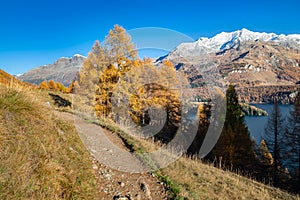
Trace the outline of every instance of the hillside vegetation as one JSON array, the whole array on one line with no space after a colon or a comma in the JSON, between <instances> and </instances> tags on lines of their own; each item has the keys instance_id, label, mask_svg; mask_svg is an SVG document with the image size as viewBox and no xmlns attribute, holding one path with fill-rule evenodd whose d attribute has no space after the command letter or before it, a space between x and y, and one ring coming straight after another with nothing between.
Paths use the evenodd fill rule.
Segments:
<instances>
[{"instance_id":1,"label":"hillside vegetation","mask_svg":"<svg viewBox=\"0 0 300 200\"><path fill-rule=\"evenodd\" d=\"M175 199L226 199L230 200L235 199L242 199L271 200L275 199L286 200L300 199L298 196L292 195L279 189L263 184L251 179L236 174L232 172L223 170L215 167L211 164L207 164L198 159L194 159L190 157L183 156L167 167L154 172L159 178L167 184ZM121 128L116 124L110 120L103 120L105 119L99 121L100 125L113 132L122 138L122 139L132 151L139 154L141 160L150 165L155 164L150 161L143 158L142 153L154 151L161 147L161 143L153 142L153 140L144 140L135 137L123 128Z\"/></svg>"},{"instance_id":2,"label":"hillside vegetation","mask_svg":"<svg viewBox=\"0 0 300 200\"><path fill-rule=\"evenodd\" d=\"M191 132L180 112L184 111L184 105L189 105L189 101L198 96L190 90L188 77L184 74L178 72L170 61L164 60L158 68L150 59L139 60L130 36L124 28L116 25L108 34L103 43L95 42L79 73L75 85L76 96L75 110L94 116L101 120L107 119L118 124L131 127L161 126L159 130L151 130L154 135L150 138L167 146L175 138L179 129L183 135L183 143L188 139ZM276 173L264 165L264 158L251 139L234 84L229 84L226 95L217 98L218 102L212 103L218 113L211 113L209 106L199 113L199 126L195 128L197 132L191 146L183 152L198 158L200 149L208 133L216 136L218 132L215 128L209 133L209 125L223 124L222 119L225 119L220 135L213 148L204 160L214 166L218 165L224 169L246 176L250 176L262 182L275 185L271 175ZM224 172L214 172L203 177L199 180L193 177L193 173L199 174L199 165L191 169L191 164L184 164L172 171L167 169L164 176L170 176L170 180L178 181L185 188L197 189L203 187L198 182L213 174L218 174L215 178L207 180L210 186L214 185L213 190L207 189L204 195L197 191L191 192L195 195L182 195L187 198L198 199L203 196L211 197L214 192L223 197L234 198L249 198L256 194L256 199L275 198L293 198L284 193L269 191L270 195L266 195L265 186L259 184L259 190L255 189L257 184L251 186L248 180L243 187L239 180L232 174L227 175L233 179L224 178ZM135 148L135 145L139 143L129 137L127 146L138 152L143 151L143 146ZM280 187L289 191L297 184L293 184L290 178L286 183L281 182ZM153 114L152 107L162 108L166 114L165 119L159 118L164 115L158 111ZM143 158L147 164L152 161L154 166L159 164L147 158ZM179 192L174 187L173 191L176 196ZM226 188L240 188L238 189L223 189L222 185ZM181 144L175 143L176 147L180 148ZM186 178L186 183L183 174L189 174ZM226 99L226 106L221 105ZM127 134L120 134L121 138ZM190 169L182 173L186 168ZM241 190L246 192L239 194ZM194 160L187 160L188 163ZM188 112L194 110L190 108ZM234 183L235 179L239 183Z\"/></svg>"},{"instance_id":3,"label":"hillside vegetation","mask_svg":"<svg viewBox=\"0 0 300 200\"><path fill-rule=\"evenodd\" d=\"M45 103L40 91L30 91L19 85L14 85L14 88L0 84L0 185L0 199L94 199L97 193L95 176L91 166L92 164L89 154L83 145L74 127L71 125L56 118L51 110L44 105Z\"/></svg>"},{"instance_id":4,"label":"hillside vegetation","mask_svg":"<svg viewBox=\"0 0 300 200\"><path fill-rule=\"evenodd\" d=\"M121 195L118 191L118 186L124 187L119 180L109 178L101 182L95 181L95 174L105 175L102 168L94 165L86 148L94 155L93 162L104 156L103 150L110 152L115 151L94 143L99 139L103 139L105 135L94 135L94 130L98 131L97 124L109 130L107 134L116 138L123 148L135 153L142 163L150 167L147 179L152 179L155 184L159 184L158 197L147 192L148 199L162 199L162 193L171 193L173 199L299 199L299 197L270 186L246 178L251 177L264 183L269 183L286 190L298 192L297 186L300 180L293 182L292 173L283 172L283 177L288 179L277 185L278 163L266 162L265 155L271 155L268 149L261 147L257 148L251 139L234 84L229 84L226 95L217 94L215 104L198 106L198 110L187 108L198 95L191 90L188 77L183 73L176 71L173 63L165 59L158 68L150 59L139 59L130 36L123 27L116 25L108 34L103 43L96 41L76 78L67 90L62 84L51 81L42 82L40 87L24 87L24 84L4 73L0 77L0 82L5 84L0 89L0 160L0 199L95 199L103 191L104 199L108 198L108 190L112 191L113 199L121 199ZM79 129L81 134L86 134L85 147L80 140L75 128L66 122L59 120L53 112L54 106L61 107L57 111L68 111L87 118L81 122L86 125ZM218 134L217 126L224 123L222 130L213 148L207 156L200 160L202 146L206 144L207 134ZM150 125L160 127L155 134L144 140L134 135L134 127L146 127ZM152 152L170 144L177 135L179 129L182 135L182 143L175 142L171 149L165 149L156 159L143 153ZM126 177L126 184L132 188L146 174L136 174L138 178L131 174ZM186 118L183 114L196 111L199 125ZM179 150L183 153L173 164L165 158ZM190 147L182 148L191 135L192 129L197 131ZM129 188L125 187L124 199L132 199L131 195L137 191L130 192ZM172 164L168 167L160 169L160 161ZM138 183L137 188L145 193L146 189ZM133 163L125 156L121 156L128 163ZM107 162L112 163L119 158L115 157ZM104 190L99 190L99 185L106 185ZM69 121L73 121L74 115L69 114ZM211 101L204 96L198 99ZM155 188L149 185L148 192ZM163 111L166 119L161 118ZM73 93L71 102L69 93ZM210 124L213 132L209 133ZM95 150L94 146L101 147ZM102 144L108 144L107 140ZM55 105L51 106L49 101Z\"/></svg>"},{"instance_id":5,"label":"hillside vegetation","mask_svg":"<svg viewBox=\"0 0 300 200\"><path fill-rule=\"evenodd\" d=\"M17 79L4 71L0 69L0 83L6 85L10 85L15 84L23 86L31 86L31 87L33 86L27 83L25 83Z\"/></svg>"},{"instance_id":6,"label":"hillside vegetation","mask_svg":"<svg viewBox=\"0 0 300 200\"><path fill-rule=\"evenodd\" d=\"M43 105L44 100L43 94L36 91L29 91L22 88L14 89L1 85L0 90L0 139L1 143L0 150L0 198L5 199L95 199L97 195L95 176L92 170L90 156L81 142L73 126L56 118L48 108ZM254 181L214 167L186 157L182 157L170 166L154 173L163 180L174 194L174 199L297 199L297 197ZM151 151L158 148L157 144L132 137L112 122L103 120L101 125L111 130L129 144L133 151Z\"/></svg>"}]
</instances>

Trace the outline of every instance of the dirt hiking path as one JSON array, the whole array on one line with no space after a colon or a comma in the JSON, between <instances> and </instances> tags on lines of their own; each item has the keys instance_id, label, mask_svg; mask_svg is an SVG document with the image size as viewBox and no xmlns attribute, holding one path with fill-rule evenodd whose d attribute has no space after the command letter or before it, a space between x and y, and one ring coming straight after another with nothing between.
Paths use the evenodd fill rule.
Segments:
<instances>
[{"instance_id":1,"label":"dirt hiking path","mask_svg":"<svg viewBox=\"0 0 300 200\"><path fill-rule=\"evenodd\" d=\"M95 124L87 122L81 118L72 114L63 112L55 112L58 116L64 120L74 124L78 132L83 143L92 155L94 159L93 169L96 171L99 185L99 199L107 200L111 199L116 200L151 200L149 199L158 200L169 199L168 196L166 186L154 175L149 172L145 172L147 169L126 147L120 138L116 135L106 130Z\"/></svg>"}]
</instances>

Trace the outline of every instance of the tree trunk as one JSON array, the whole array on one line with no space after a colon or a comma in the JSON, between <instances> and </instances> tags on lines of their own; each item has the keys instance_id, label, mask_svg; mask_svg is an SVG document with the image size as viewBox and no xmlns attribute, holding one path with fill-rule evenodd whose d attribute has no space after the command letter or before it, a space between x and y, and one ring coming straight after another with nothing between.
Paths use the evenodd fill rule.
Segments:
<instances>
[{"instance_id":1,"label":"tree trunk","mask_svg":"<svg viewBox=\"0 0 300 200\"><path fill-rule=\"evenodd\" d=\"M274 107L275 111L274 126L274 181L274 186L278 186L278 162L279 154L278 156L279 151L278 146L278 112L279 114L278 108L279 110L277 98L275 97Z\"/></svg>"}]
</instances>

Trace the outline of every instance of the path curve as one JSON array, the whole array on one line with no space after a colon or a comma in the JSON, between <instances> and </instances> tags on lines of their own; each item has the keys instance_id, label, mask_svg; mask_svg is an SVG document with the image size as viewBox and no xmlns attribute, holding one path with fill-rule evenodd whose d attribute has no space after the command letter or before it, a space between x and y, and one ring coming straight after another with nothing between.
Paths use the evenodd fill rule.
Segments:
<instances>
[{"instance_id":1,"label":"path curve","mask_svg":"<svg viewBox=\"0 0 300 200\"><path fill-rule=\"evenodd\" d=\"M120 140L120 138L113 138L118 136L110 134L109 138L106 130L95 124L89 123L84 120L78 116L69 113L63 112L56 112L61 118L74 124L77 130L82 141L86 147L94 157L97 160L101 163L109 167L120 171L132 173L137 173L149 171L149 169L131 153L128 149L122 148L113 143L117 140ZM113 142L110 140L114 140Z\"/></svg>"},{"instance_id":2,"label":"path curve","mask_svg":"<svg viewBox=\"0 0 300 200\"><path fill-rule=\"evenodd\" d=\"M121 139L116 135L106 130L95 124L89 123L79 117L69 113L55 111L55 114L62 119L75 125L82 141L94 158L93 161L93 169L95 170L99 189L98 199L104 200L113 199L122 199L131 200L135 199L156 200L154 199L166 200L170 198L167 186L159 180L157 176L151 173L146 173L145 167L143 165L134 155L130 153Z\"/></svg>"}]
</instances>

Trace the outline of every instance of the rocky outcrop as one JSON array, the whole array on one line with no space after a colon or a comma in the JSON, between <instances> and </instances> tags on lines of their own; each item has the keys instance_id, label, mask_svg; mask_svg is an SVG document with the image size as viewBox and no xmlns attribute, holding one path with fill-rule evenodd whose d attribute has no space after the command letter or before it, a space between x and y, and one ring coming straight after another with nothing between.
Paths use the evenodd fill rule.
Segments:
<instances>
[{"instance_id":1,"label":"rocky outcrop","mask_svg":"<svg viewBox=\"0 0 300 200\"><path fill-rule=\"evenodd\" d=\"M77 54L70 58L61 58L52 64L47 65L36 68L33 69L22 75L18 77L22 81L39 85L42 81L47 80L47 81L52 80L56 81L54 82L59 82L67 86L74 80L76 75L80 69L82 65L85 58L85 57L78 54Z\"/></svg>"},{"instance_id":2,"label":"rocky outcrop","mask_svg":"<svg viewBox=\"0 0 300 200\"><path fill-rule=\"evenodd\" d=\"M268 115L267 111L261 109L251 105L247 104L241 104L242 109L243 113L247 116L268 116Z\"/></svg>"}]
</instances>

